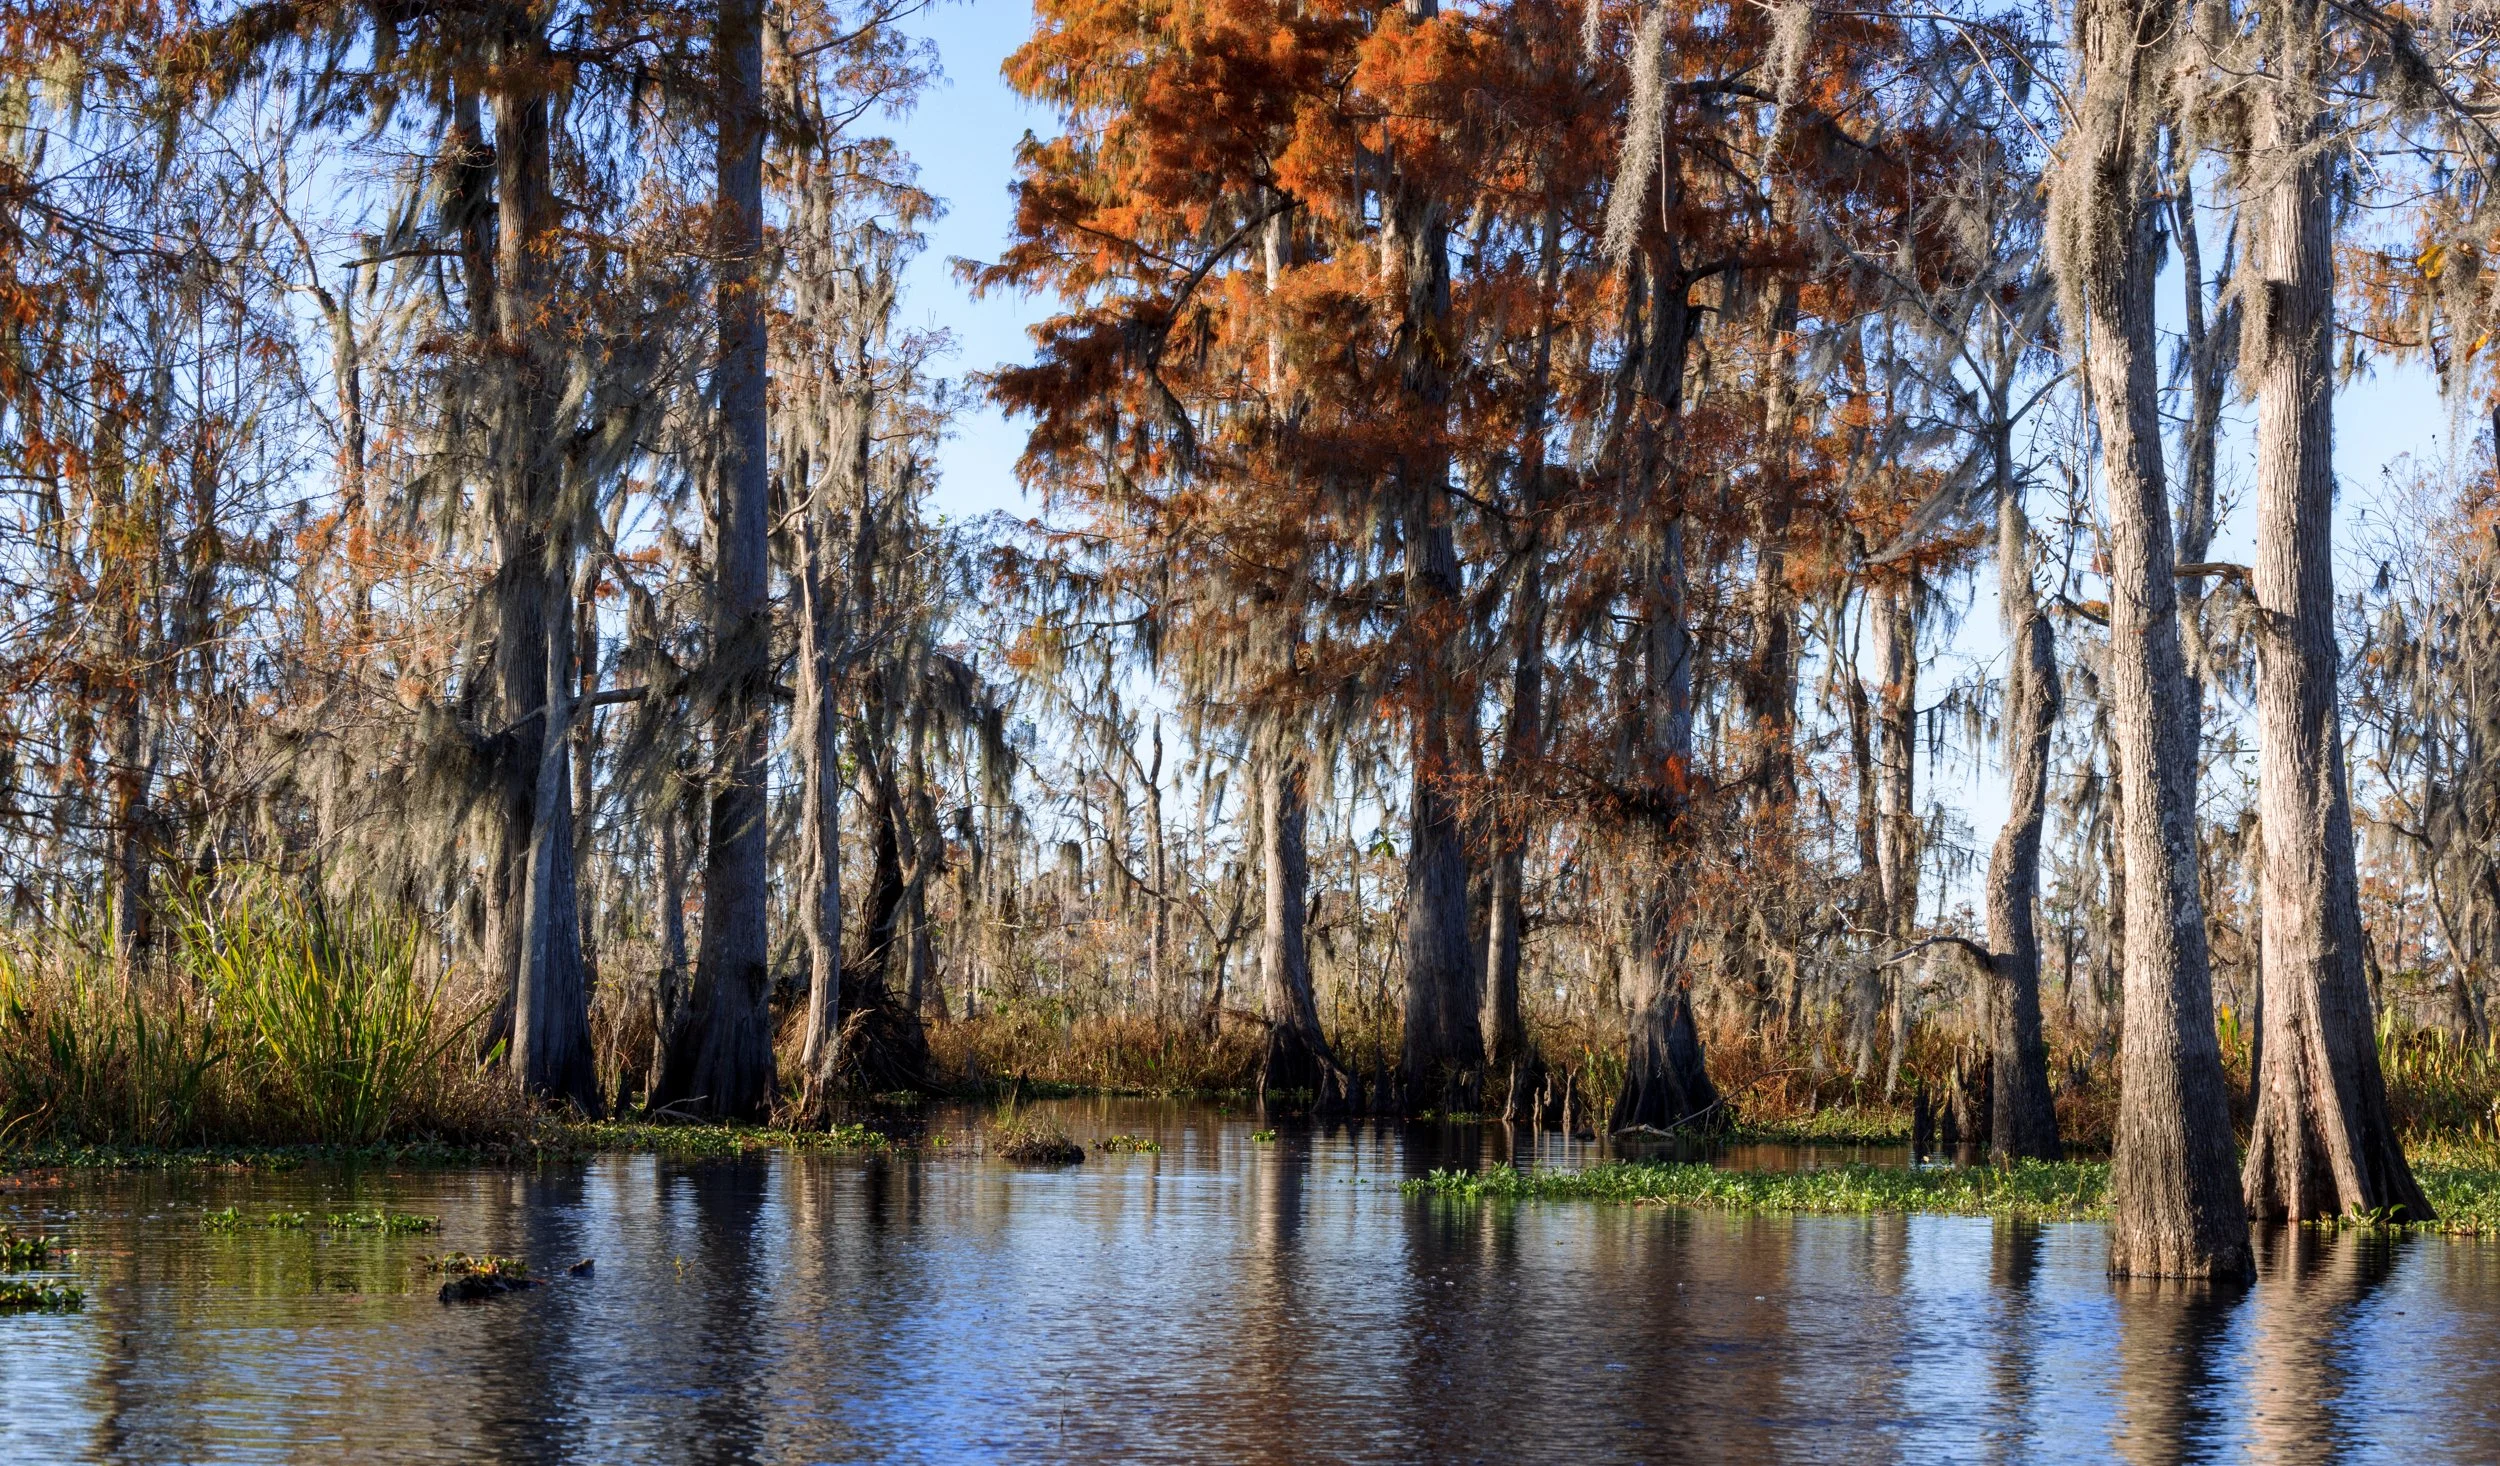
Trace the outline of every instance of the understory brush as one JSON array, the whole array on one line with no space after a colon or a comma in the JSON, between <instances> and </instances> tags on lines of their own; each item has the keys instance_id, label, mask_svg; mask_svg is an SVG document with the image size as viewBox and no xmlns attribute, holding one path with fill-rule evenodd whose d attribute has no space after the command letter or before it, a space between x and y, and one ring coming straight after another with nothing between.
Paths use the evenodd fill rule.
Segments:
<instances>
[{"instance_id":1,"label":"understory brush","mask_svg":"<svg viewBox=\"0 0 2500 1466\"><path fill-rule=\"evenodd\" d=\"M1090 1091L1166 1095L1236 1092L1252 1086L1264 1048L1265 1032L1255 1024L1219 1018L1213 1022L1163 1022L1132 1016L1073 1017L1044 1004L993 1010L967 1019L929 1022L928 1041L936 1072L955 1088L978 1090L1016 1081L1028 1095L1056 1091Z\"/></svg>"}]
</instances>

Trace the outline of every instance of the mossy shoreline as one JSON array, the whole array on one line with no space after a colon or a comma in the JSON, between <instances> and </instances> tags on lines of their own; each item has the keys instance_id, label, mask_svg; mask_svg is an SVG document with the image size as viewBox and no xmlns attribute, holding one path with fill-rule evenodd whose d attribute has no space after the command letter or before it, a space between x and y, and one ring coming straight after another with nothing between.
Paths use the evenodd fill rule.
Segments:
<instances>
[{"instance_id":1,"label":"mossy shoreline","mask_svg":"<svg viewBox=\"0 0 2500 1466\"><path fill-rule=\"evenodd\" d=\"M2097 1161L2019 1162L2009 1166L1916 1167L1851 1164L1801 1171L1728 1170L1704 1162L1616 1161L1577 1169L1526 1171L1502 1165L1478 1172L1438 1171L1403 1184L1406 1194L1472 1203L1523 1201L1592 1201L1759 1214L1849 1214L1894 1213L1997 1217L2036 1221L2098 1221L2108 1219L2109 1164ZM2500 1156L2471 1163L2419 1162L2414 1169L2438 1218L2414 1229L2475 1238L2500 1236Z\"/></svg>"}]
</instances>

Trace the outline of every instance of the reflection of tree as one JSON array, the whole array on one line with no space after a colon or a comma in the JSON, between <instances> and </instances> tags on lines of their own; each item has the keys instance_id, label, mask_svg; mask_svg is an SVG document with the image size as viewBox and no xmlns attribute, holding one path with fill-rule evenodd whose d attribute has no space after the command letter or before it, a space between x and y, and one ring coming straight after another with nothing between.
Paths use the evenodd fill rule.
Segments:
<instances>
[{"instance_id":1,"label":"reflection of tree","mask_svg":"<svg viewBox=\"0 0 2500 1466\"><path fill-rule=\"evenodd\" d=\"M2158 1466L2206 1458L2216 1428L2227 1423L2229 1412L2222 1408L2223 1353L2236 1304L2245 1294L2244 1286L2179 1280L2117 1279L2119 1409L2114 1446L2119 1457L2138 1466Z\"/></svg>"},{"instance_id":2,"label":"reflection of tree","mask_svg":"<svg viewBox=\"0 0 2500 1466\"><path fill-rule=\"evenodd\" d=\"M2345 1358L2335 1341L2339 1328L2392 1271L2395 1251L2388 1238L2322 1232L2309 1227L2262 1228L2258 1244L2263 1280L2254 1297L2255 1339L2249 1381L2249 1427L2255 1459L2269 1461L2339 1458L2352 1444L2341 1407L2349 1382Z\"/></svg>"},{"instance_id":3,"label":"reflection of tree","mask_svg":"<svg viewBox=\"0 0 2500 1466\"><path fill-rule=\"evenodd\" d=\"M2044 1236L2038 1223L2001 1217L1993 1224L1991 1236L1990 1281L2001 1317L1993 1332L1990 1368L1994 1414L2018 1428L2031 1418L2034 1404L2031 1383L2037 1370L2040 1338L2036 1282L2043 1258Z\"/></svg>"}]
</instances>

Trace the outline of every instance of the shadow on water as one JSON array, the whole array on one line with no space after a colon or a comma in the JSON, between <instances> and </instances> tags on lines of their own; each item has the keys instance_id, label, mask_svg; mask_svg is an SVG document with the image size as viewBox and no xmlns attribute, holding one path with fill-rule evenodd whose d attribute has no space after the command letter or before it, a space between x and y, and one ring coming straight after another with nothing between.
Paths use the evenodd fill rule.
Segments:
<instances>
[{"instance_id":1,"label":"shadow on water","mask_svg":"<svg viewBox=\"0 0 2500 1466\"><path fill-rule=\"evenodd\" d=\"M1605 1147L1489 1126L1298 1125L1200 1105L1088 1099L1053 1103L1053 1118L1088 1145L1121 1133L1159 1146L1045 1171L983 1159L969 1142L978 1112L932 1117L958 1144L881 1157L768 1157L690 1164L628 1154L535 1169L85 1177L0 1192L6 1220L68 1235L87 1313L0 1319L0 1460L535 1461L1575 1461L2500 1460L2489 1360L2500 1357L2500 1245L2294 1230L2261 1235L2259 1280L2228 1290L2111 1283L2101 1228L1924 1216L1764 1216L1576 1203L1468 1204L1402 1195L1398 1183L1442 1166L1587 1164ZM423 1256L444 1249L526 1254L552 1285L473 1306L438 1304ZM435 1236L200 1226L203 1208L319 1213L352 1203L441 1216ZM1817 1165L1827 1157L1750 1149L1726 1157L1744 1165Z\"/></svg>"}]
</instances>

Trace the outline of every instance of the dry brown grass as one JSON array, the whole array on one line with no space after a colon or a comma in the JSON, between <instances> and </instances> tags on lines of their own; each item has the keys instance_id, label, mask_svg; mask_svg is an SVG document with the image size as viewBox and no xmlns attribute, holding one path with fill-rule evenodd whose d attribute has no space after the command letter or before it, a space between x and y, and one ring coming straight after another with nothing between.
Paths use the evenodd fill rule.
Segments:
<instances>
[{"instance_id":1,"label":"dry brown grass","mask_svg":"<svg viewBox=\"0 0 2500 1466\"><path fill-rule=\"evenodd\" d=\"M1211 1028L1199 1023L1160 1023L1141 1017L1102 1017L1061 1020L1033 1010L1016 1010L928 1024L928 1038L935 1070L950 1086L980 1090L1020 1080L1026 1093L1045 1088L1163 1095L1239 1091L1253 1084L1264 1045L1264 1031L1254 1024L1230 1019Z\"/></svg>"}]
</instances>

